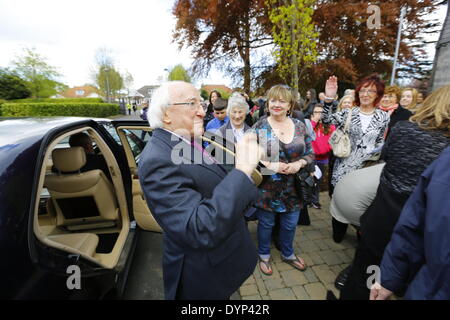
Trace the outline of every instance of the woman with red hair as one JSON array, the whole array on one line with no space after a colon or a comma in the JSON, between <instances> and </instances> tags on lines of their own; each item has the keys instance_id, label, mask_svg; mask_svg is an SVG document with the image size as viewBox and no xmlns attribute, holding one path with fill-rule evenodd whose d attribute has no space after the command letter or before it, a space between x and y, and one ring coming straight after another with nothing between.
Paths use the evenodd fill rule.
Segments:
<instances>
[{"instance_id":1,"label":"woman with red hair","mask_svg":"<svg viewBox=\"0 0 450 320\"><path fill-rule=\"evenodd\" d=\"M369 160L373 155L379 151L384 143L384 134L389 122L389 115L384 111L377 108L384 93L385 86L383 81L376 75L372 75L362 80L357 87L355 91L355 107L345 109L336 113L332 113L331 109L333 100L338 90L337 77L331 76L326 82L324 107L322 117L322 121L326 124L331 123L342 128L346 124L347 117L351 117L348 132L351 144L351 152L349 156L345 158L337 158L335 161L331 181L333 187L347 174L363 167L365 161ZM333 218L333 238L335 242L341 242L346 232L347 224L343 225Z\"/></svg>"}]
</instances>

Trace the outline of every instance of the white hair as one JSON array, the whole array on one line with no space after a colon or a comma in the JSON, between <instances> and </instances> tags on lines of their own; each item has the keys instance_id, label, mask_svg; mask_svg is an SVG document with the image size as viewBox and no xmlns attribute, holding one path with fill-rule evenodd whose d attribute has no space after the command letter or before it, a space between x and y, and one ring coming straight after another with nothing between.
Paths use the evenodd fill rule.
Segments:
<instances>
[{"instance_id":1,"label":"white hair","mask_svg":"<svg viewBox=\"0 0 450 320\"><path fill-rule=\"evenodd\" d=\"M169 90L171 86L177 83L185 83L182 81L171 81L162 83L160 87L155 90L152 96L151 103L147 112L147 116L150 127L154 129L163 127L163 119L164 113L166 109L171 103Z\"/></svg>"},{"instance_id":2,"label":"white hair","mask_svg":"<svg viewBox=\"0 0 450 320\"><path fill-rule=\"evenodd\" d=\"M249 112L249 106L245 98L238 92L234 92L230 97L228 100L227 111L227 115L230 115L231 111L235 108L245 109L244 110L247 115Z\"/></svg>"}]
</instances>

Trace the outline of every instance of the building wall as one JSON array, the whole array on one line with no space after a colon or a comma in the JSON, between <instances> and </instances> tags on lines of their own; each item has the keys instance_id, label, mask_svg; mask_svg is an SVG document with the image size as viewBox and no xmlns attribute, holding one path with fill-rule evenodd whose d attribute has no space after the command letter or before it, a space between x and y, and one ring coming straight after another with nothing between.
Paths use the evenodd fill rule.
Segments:
<instances>
[{"instance_id":1,"label":"building wall","mask_svg":"<svg viewBox=\"0 0 450 320\"><path fill-rule=\"evenodd\" d=\"M435 59L433 72L432 79L432 83L430 88L432 92L433 91L445 85L450 84L450 10L448 7L447 13L436 49Z\"/></svg>"},{"instance_id":2,"label":"building wall","mask_svg":"<svg viewBox=\"0 0 450 320\"><path fill-rule=\"evenodd\" d=\"M448 45L443 46L439 49L439 53L435 68L434 81L433 80L432 90L434 90L450 83L450 43L446 44Z\"/></svg>"}]
</instances>

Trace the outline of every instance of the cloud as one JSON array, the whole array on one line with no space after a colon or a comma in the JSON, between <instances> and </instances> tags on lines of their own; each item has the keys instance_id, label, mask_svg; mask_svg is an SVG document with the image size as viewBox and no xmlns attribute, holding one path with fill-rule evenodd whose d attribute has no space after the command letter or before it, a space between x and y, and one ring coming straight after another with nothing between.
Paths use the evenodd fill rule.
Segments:
<instances>
[{"instance_id":1,"label":"cloud","mask_svg":"<svg viewBox=\"0 0 450 320\"><path fill-rule=\"evenodd\" d=\"M38 53L48 58L47 62L56 67L64 76L62 80L70 86L80 85L91 81L91 70L95 67L95 51L102 46L111 49L116 65L122 72L129 71L134 78L134 86L138 88L144 85L154 83L158 77L165 73L165 69L180 63L188 68L192 62L188 50L178 50L178 46L172 42L172 33L175 26L175 20L171 13L173 1L161 0L79 0L75 2L56 0L13 0L0 0L0 44L2 48L0 52L0 66L6 66L20 53L22 47L35 47ZM223 83L229 83L217 72L212 75Z\"/></svg>"}]
</instances>

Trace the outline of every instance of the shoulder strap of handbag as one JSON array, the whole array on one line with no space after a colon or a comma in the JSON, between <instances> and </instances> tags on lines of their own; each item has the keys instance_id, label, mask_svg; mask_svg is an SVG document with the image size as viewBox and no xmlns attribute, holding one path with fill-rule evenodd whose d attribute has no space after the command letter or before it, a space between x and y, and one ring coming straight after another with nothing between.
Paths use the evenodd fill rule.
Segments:
<instances>
[{"instance_id":1,"label":"shoulder strap of handbag","mask_svg":"<svg viewBox=\"0 0 450 320\"><path fill-rule=\"evenodd\" d=\"M352 107L348 113L345 124L344 128L344 132L346 132L347 133L350 127L351 118L352 118L353 109Z\"/></svg>"}]
</instances>

